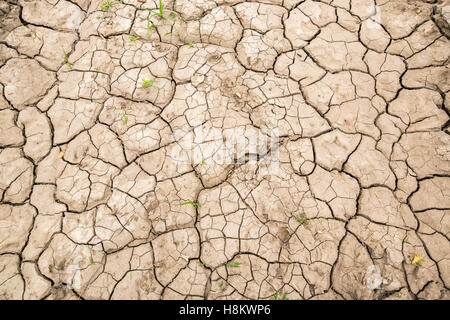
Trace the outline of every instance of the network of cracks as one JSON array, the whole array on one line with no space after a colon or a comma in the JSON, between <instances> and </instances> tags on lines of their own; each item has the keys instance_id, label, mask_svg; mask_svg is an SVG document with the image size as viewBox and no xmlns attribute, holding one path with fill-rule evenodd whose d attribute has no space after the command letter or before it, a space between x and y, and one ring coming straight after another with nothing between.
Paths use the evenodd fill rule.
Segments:
<instances>
[{"instance_id":1,"label":"network of cracks","mask_svg":"<svg viewBox=\"0 0 450 320\"><path fill-rule=\"evenodd\" d=\"M166 0L161 1L130 0L9 0L0 2L0 299L450 299L450 144L449 1L406 0L269 0L255 1L227 0ZM259 134L277 138L275 146L253 156L248 151L240 161L220 161L215 157L228 131L237 132L244 149L252 147L253 138ZM197 157L180 158L180 140L194 141ZM212 138L198 133L220 133ZM268 157L277 165L269 168Z\"/></svg>"}]
</instances>

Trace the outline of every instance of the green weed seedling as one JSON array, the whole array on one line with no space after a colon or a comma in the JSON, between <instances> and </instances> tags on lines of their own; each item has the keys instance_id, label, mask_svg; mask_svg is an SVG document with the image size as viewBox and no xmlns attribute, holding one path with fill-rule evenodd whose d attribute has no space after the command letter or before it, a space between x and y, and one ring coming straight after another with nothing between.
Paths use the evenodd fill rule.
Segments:
<instances>
[{"instance_id":1,"label":"green weed seedling","mask_svg":"<svg viewBox=\"0 0 450 320\"><path fill-rule=\"evenodd\" d=\"M155 80L147 80L144 78L142 78L142 88L144 89L148 87L152 87L156 88L157 87L153 84L159 82Z\"/></svg>"},{"instance_id":2,"label":"green weed seedling","mask_svg":"<svg viewBox=\"0 0 450 320\"><path fill-rule=\"evenodd\" d=\"M175 26L175 22L170 20L170 17L173 21L177 16L178 14L172 10L166 9L162 1L163 0L159 0L159 7L157 11L153 10L150 10L150 15L148 16L147 23L147 38L149 41L149 35L150 29L153 27L157 27L150 20L154 17L158 17L161 19L163 19L169 23L173 30L177 33L179 37L185 44L189 44L190 47L193 47L193 42L191 41L186 40L186 39ZM173 32L171 30L170 32L166 32L166 35L170 34ZM165 12L169 13L166 17Z\"/></svg>"},{"instance_id":3,"label":"green weed seedling","mask_svg":"<svg viewBox=\"0 0 450 320\"><path fill-rule=\"evenodd\" d=\"M197 166L197 170L199 171L198 174L200 176L202 176L202 173L200 171L201 168L205 162L204 156L202 154L202 158L201 161Z\"/></svg>"},{"instance_id":4,"label":"green weed seedling","mask_svg":"<svg viewBox=\"0 0 450 320\"><path fill-rule=\"evenodd\" d=\"M67 54L64 49L63 47L62 49L64 56L65 61L68 67L71 69L72 67L71 63L69 61Z\"/></svg>"},{"instance_id":5,"label":"green weed seedling","mask_svg":"<svg viewBox=\"0 0 450 320\"><path fill-rule=\"evenodd\" d=\"M235 262L233 263L229 263L227 264L228 266L237 268L238 267L242 264L240 263Z\"/></svg>"},{"instance_id":6,"label":"green weed seedling","mask_svg":"<svg viewBox=\"0 0 450 320\"><path fill-rule=\"evenodd\" d=\"M163 0L159 0L159 6L158 11L155 11L151 10L151 14L149 18L149 19L154 16L157 16L164 19L166 19L168 18L163 15L165 11L169 12L171 17L174 18L175 18L177 14L174 11L166 9L162 1Z\"/></svg>"},{"instance_id":7,"label":"green weed seedling","mask_svg":"<svg viewBox=\"0 0 450 320\"><path fill-rule=\"evenodd\" d=\"M199 168L205 163L205 159L203 155L202 156L201 161L198 165L198 169Z\"/></svg>"},{"instance_id":8,"label":"green weed seedling","mask_svg":"<svg viewBox=\"0 0 450 320\"><path fill-rule=\"evenodd\" d=\"M226 179L227 179L233 174L233 170L229 170L226 175Z\"/></svg>"},{"instance_id":9,"label":"green weed seedling","mask_svg":"<svg viewBox=\"0 0 450 320\"><path fill-rule=\"evenodd\" d=\"M155 12L153 12L154 14L160 16L158 17L163 17L164 9L164 5L162 1L163 0L159 0L159 11Z\"/></svg>"},{"instance_id":10,"label":"green weed seedling","mask_svg":"<svg viewBox=\"0 0 450 320\"><path fill-rule=\"evenodd\" d=\"M194 205L192 206L202 207L202 205L200 203L192 201L186 201L179 204L182 205Z\"/></svg>"},{"instance_id":11,"label":"green weed seedling","mask_svg":"<svg viewBox=\"0 0 450 320\"><path fill-rule=\"evenodd\" d=\"M314 220L314 218L301 218L300 216L293 213L294 216L301 225L303 225L305 222Z\"/></svg>"},{"instance_id":12,"label":"green weed seedling","mask_svg":"<svg viewBox=\"0 0 450 320\"><path fill-rule=\"evenodd\" d=\"M272 296L272 300L278 300L279 291L277 290L273 297Z\"/></svg>"},{"instance_id":13,"label":"green weed seedling","mask_svg":"<svg viewBox=\"0 0 450 320\"><path fill-rule=\"evenodd\" d=\"M150 30L155 27L152 22L148 19L147 22L147 40L151 39L149 38L150 36Z\"/></svg>"},{"instance_id":14,"label":"green weed seedling","mask_svg":"<svg viewBox=\"0 0 450 320\"><path fill-rule=\"evenodd\" d=\"M218 286L221 287L223 286L223 281L222 281L218 283Z\"/></svg>"},{"instance_id":15,"label":"green weed seedling","mask_svg":"<svg viewBox=\"0 0 450 320\"><path fill-rule=\"evenodd\" d=\"M123 116L123 124L125 125L126 124L128 120L128 117L125 113Z\"/></svg>"},{"instance_id":16,"label":"green weed seedling","mask_svg":"<svg viewBox=\"0 0 450 320\"><path fill-rule=\"evenodd\" d=\"M104 11L108 11L108 9L112 7L115 4L110 1L105 1L100 7L101 10Z\"/></svg>"},{"instance_id":17,"label":"green weed seedling","mask_svg":"<svg viewBox=\"0 0 450 320\"><path fill-rule=\"evenodd\" d=\"M134 42L139 39L141 38L139 36L129 35L129 37L130 41Z\"/></svg>"},{"instance_id":18,"label":"green weed seedling","mask_svg":"<svg viewBox=\"0 0 450 320\"><path fill-rule=\"evenodd\" d=\"M272 298L272 300L289 300L286 297L286 296L287 295L285 291L280 299L279 295L279 291L277 290L275 294Z\"/></svg>"}]
</instances>

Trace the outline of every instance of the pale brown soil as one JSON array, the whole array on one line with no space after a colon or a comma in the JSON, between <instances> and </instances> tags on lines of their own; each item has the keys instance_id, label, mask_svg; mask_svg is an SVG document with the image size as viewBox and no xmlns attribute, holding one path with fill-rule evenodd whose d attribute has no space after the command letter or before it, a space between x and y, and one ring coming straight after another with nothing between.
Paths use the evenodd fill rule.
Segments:
<instances>
[{"instance_id":1,"label":"pale brown soil","mask_svg":"<svg viewBox=\"0 0 450 320\"><path fill-rule=\"evenodd\" d=\"M164 0L166 20L154 15L148 27L149 10L158 10L158 1L124 0L102 10L103 0L7 0L0 3L0 299L270 299L276 295L290 299L450 299L450 144L449 1L390 0L267 0L246 2L239 0ZM231 131L246 132L239 137L250 148L251 136L276 129L280 137L275 148L258 153L258 160L252 161L249 153L239 163L222 163L209 155L186 162L174 156L182 138L189 140L196 134L195 127L222 133ZM277 170L268 173L264 159L277 151ZM199 142L200 149L211 143L208 139ZM158 81L149 87L142 79Z\"/></svg>"}]
</instances>

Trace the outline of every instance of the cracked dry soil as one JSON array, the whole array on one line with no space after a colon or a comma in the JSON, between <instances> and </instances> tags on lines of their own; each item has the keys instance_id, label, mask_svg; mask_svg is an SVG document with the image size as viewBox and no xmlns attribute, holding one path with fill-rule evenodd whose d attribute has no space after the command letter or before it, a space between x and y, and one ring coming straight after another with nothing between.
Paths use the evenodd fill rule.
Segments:
<instances>
[{"instance_id":1,"label":"cracked dry soil","mask_svg":"<svg viewBox=\"0 0 450 320\"><path fill-rule=\"evenodd\" d=\"M390 0L266 0L246 2L239 0L163 0L170 19L148 16L159 7L158 1L116 0L107 9L103 0L2 0L0 6L0 299L269 299L281 293L289 299L450 299L450 150L449 1ZM191 133L196 129L278 130L279 171L265 175L263 159L223 165L208 157L193 163L180 162L172 156L178 144L174 132ZM143 89L143 79L158 81ZM179 205L185 201L195 201L201 205Z\"/></svg>"}]
</instances>

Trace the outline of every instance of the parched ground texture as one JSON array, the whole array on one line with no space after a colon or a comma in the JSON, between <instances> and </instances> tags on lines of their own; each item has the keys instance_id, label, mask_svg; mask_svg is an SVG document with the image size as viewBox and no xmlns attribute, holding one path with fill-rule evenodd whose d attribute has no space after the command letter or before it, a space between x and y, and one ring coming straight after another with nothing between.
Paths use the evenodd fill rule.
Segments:
<instances>
[{"instance_id":1,"label":"parched ground texture","mask_svg":"<svg viewBox=\"0 0 450 320\"><path fill-rule=\"evenodd\" d=\"M159 7L159 1L47 0L2 0L0 6L0 299L270 299L275 296L298 299L450 299L450 144L449 1L390 0L266 0L246 2L239 0L164 0L166 19L150 14ZM250 132L278 130L279 171L265 174L262 153L257 161L221 164L208 156L190 163L177 161L173 154L178 145L176 131L189 136L198 127L223 131L240 129ZM158 81L150 85L142 79Z\"/></svg>"}]
</instances>

